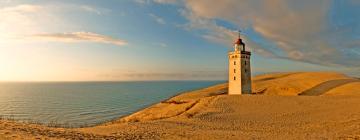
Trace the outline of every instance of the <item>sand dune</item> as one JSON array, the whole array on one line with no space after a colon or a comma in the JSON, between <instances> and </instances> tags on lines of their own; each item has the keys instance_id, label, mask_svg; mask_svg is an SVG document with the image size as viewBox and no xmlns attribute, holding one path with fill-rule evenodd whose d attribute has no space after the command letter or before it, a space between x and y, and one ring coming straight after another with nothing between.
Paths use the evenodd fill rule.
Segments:
<instances>
[{"instance_id":1,"label":"sand dune","mask_svg":"<svg viewBox=\"0 0 360 140\"><path fill-rule=\"evenodd\" d=\"M359 83L360 80L348 77L342 74L331 72L299 72L295 73L289 73L267 74L258 76L254 78L253 87L254 93L266 95L284 95L291 96L306 95L311 96L324 95L328 92L335 88L339 88L352 83ZM188 109L202 101L209 99L206 97L213 97L218 95L227 94L227 84L219 85L200 90L182 94L161 103L160 103L117 121L118 122L132 122L153 120L158 119L167 118L181 114L187 111ZM345 91L350 91L353 92L346 95L348 95L360 91L360 89L355 86L357 85L340 90Z\"/></svg>"},{"instance_id":2,"label":"sand dune","mask_svg":"<svg viewBox=\"0 0 360 140\"><path fill-rule=\"evenodd\" d=\"M254 86L255 92L269 95L285 95L289 96L300 95L322 95L327 93L336 88L352 83L359 83L359 80L354 78L349 77L342 74L331 72L299 72L297 73L285 73L273 74L261 75L254 78ZM356 91L360 91L358 88L347 87L344 91L349 91L353 92Z\"/></svg>"},{"instance_id":3,"label":"sand dune","mask_svg":"<svg viewBox=\"0 0 360 140\"><path fill-rule=\"evenodd\" d=\"M118 120L94 127L74 129L52 128L36 125L24 124L6 121L0 121L0 138L48 138L57 139L66 138L79 139L83 138L88 139L321 139L325 138L336 139L360 139L360 80L336 73L328 72L301 72L297 73L282 73L261 75L253 78L254 91L257 95L227 96L227 84L222 84L207 88L182 94L179 95L138 112Z\"/></svg>"}]
</instances>

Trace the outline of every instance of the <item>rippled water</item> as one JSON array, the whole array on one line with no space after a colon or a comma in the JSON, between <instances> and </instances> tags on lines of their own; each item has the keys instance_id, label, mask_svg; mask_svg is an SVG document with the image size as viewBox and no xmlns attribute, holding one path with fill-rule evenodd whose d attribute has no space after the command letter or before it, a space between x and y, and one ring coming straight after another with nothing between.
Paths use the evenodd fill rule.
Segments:
<instances>
[{"instance_id":1,"label":"rippled water","mask_svg":"<svg viewBox=\"0 0 360 140\"><path fill-rule=\"evenodd\" d=\"M163 82L80 82L58 83L0 83L0 116L4 118L9 118L21 121L29 121L42 123L46 124L53 123L64 126L78 127L83 126L90 126L109 121L134 112L138 110L182 92L201 88L220 83L221 81L165 81Z\"/></svg>"}]
</instances>

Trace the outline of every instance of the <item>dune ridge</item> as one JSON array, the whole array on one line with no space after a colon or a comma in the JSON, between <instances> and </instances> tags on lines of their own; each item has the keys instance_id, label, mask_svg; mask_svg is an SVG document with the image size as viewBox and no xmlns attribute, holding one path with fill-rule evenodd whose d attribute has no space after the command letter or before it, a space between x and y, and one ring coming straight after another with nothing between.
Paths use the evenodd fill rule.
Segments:
<instances>
[{"instance_id":1,"label":"dune ridge","mask_svg":"<svg viewBox=\"0 0 360 140\"><path fill-rule=\"evenodd\" d=\"M360 139L360 80L342 74L331 72L297 72L293 73L280 73L259 75L253 78L253 91L257 95L227 96L227 84L221 84L206 88L181 94L166 100L135 113L117 120L94 127L69 129L65 128L51 128L39 125L33 125L1 120L0 123L0 138L12 139L33 138L40 138L61 139L65 138L78 139L325 139Z\"/></svg>"},{"instance_id":2,"label":"dune ridge","mask_svg":"<svg viewBox=\"0 0 360 140\"><path fill-rule=\"evenodd\" d=\"M345 75L333 72L295 72L293 73L289 73L267 74L261 75L254 78L254 93L265 95L273 95L296 96L305 96L348 95L360 95L360 80L358 79L352 78ZM168 118L186 114L190 116L194 115L188 113L189 110L200 102L210 102L215 99L219 95L223 95L227 93L227 84L222 84L182 94L157 104L116 121L114 122L135 122L155 120ZM325 87L321 85L329 85Z\"/></svg>"},{"instance_id":3,"label":"dune ridge","mask_svg":"<svg viewBox=\"0 0 360 140\"><path fill-rule=\"evenodd\" d=\"M269 95L283 95L287 96L306 95L314 95L312 94L321 95L326 94L335 88L341 87L347 84L354 83L358 83L359 79L354 78L346 76L346 75L334 72L296 72L292 73L288 73L268 74L261 75L254 78L254 86L255 92L258 92ZM354 90L358 91L358 89L348 87L346 90ZM259 92L263 90L265 92Z\"/></svg>"}]
</instances>

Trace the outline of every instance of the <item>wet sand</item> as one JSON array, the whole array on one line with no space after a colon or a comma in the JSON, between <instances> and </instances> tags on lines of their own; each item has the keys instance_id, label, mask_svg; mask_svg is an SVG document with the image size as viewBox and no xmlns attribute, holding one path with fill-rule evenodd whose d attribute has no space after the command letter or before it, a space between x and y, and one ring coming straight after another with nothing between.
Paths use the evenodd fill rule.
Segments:
<instances>
[{"instance_id":1,"label":"wet sand","mask_svg":"<svg viewBox=\"0 0 360 140\"><path fill-rule=\"evenodd\" d=\"M227 96L227 84L222 84L207 88L182 94L157 104L133 114L108 123L93 127L69 129L63 128L52 128L39 125L23 124L10 121L0 121L0 139L33 139L37 138L42 139L46 138L51 139L320 139L324 138L337 139L360 139L360 80L348 77L342 74L327 72L301 72L297 73L284 73L261 75L253 78L253 87L255 95Z\"/></svg>"}]
</instances>

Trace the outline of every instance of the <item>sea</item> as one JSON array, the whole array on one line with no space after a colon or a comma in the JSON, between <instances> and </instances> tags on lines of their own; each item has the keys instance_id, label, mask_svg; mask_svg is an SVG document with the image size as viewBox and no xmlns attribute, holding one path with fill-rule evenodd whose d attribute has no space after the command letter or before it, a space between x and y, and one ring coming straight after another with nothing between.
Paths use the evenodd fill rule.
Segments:
<instances>
[{"instance_id":1,"label":"sea","mask_svg":"<svg viewBox=\"0 0 360 140\"><path fill-rule=\"evenodd\" d=\"M22 122L26 122L65 127L79 127L92 126L111 121L130 114L176 95L184 92L203 88L225 82L226 81L148 81L144 82L6 82L0 83L0 117L3 119L9 119Z\"/></svg>"}]
</instances>

